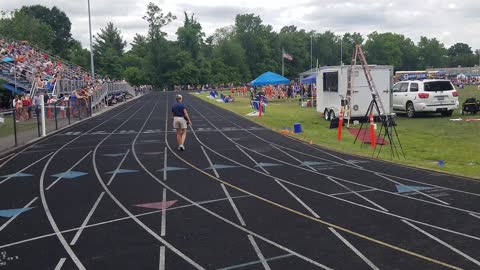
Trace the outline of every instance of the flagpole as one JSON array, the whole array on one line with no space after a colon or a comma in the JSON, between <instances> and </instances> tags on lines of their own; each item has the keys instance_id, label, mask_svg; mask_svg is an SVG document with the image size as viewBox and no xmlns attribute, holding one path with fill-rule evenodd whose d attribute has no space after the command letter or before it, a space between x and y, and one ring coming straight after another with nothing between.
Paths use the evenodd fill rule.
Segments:
<instances>
[{"instance_id":1,"label":"flagpole","mask_svg":"<svg viewBox=\"0 0 480 270\"><path fill-rule=\"evenodd\" d=\"M282 47L282 76L284 76L284 50Z\"/></svg>"}]
</instances>

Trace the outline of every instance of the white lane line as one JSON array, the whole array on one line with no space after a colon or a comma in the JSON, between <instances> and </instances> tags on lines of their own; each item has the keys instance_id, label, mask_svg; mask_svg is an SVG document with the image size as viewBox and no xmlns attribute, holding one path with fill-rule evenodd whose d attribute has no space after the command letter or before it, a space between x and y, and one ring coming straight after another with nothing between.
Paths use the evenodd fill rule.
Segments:
<instances>
[{"instance_id":1,"label":"white lane line","mask_svg":"<svg viewBox=\"0 0 480 270\"><path fill-rule=\"evenodd\" d=\"M55 233L47 234L10 243L0 246L0 249L30 242L31 242L57 235ZM127 217L118 218L92 224L84 226L86 228L91 228L105 225L131 219L128 215ZM221 198L223 199L218 199L199 202L196 202L200 205L208 204L223 201L228 200L228 198ZM175 207L169 208L166 210L169 211L197 206L194 204L188 204L186 205L179 206ZM160 213L162 210L153 211L135 215L135 217L140 217L147 216ZM62 234L72 232L79 231L80 227L70 229L61 231ZM234 199L238 199L242 198L251 197L251 195L243 195L241 196L231 197Z\"/></svg>"},{"instance_id":2,"label":"white lane line","mask_svg":"<svg viewBox=\"0 0 480 270\"><path fill-rule=\"evenodd\" d=\"M66 174L70 172L78 165L87 157L93 152L91 151L90 151L85 155L78 161L68 169L65 173ZM63 178L63 176L60 176L46 188L47 191L53 187L57 182Z\"/></svg>"},{"instance_id":3,"label":"white lane line","mask_svg":"<svg viewBox=\"0 0 480 270\"><path fill-rule=\"evenodd\" d=\"M257 167L258 167L265 172L265 173L270 174L265 168L254 159L249 154L236 144L234 145L251 160L255 163Z\"/></svg>"},{"instance_id":4,"label":"white lane line","mask_svg":"<svg viewBox=\"0 0 480 270\"><path fill-rule=\"evenodd\" d=\"M68 244L55 221L47 203L45 193L45 187L44 185L46 172L49 165L52 161L55 156L63 149L70 144L79 139L83 137L83 134L73 139L56 150L55 152L49 159L44 166L44 167L40 176L40 183L39 187L40 191L40 196L42 203L43 208L49 222L58 239L76 266L80 270L84 270L86 269L78 258L75 253L72 249ZM116 114L87 131L88 132L93 130L107 122L132 107L127 108L127 109ZM137 112L146 105L144 104L135 112Z\"/></svg>"},{"instance_id":5,"label":"white lane line","mask_svg":"<svg viewBox=\"0 0 480 270\"><path fill-rule=\"evenodd\" d=\"M342 163L327 159L318 157L315 158L325 161L335 163L341 166L353 166L362 169L362 167L349 161L342 158L333 154L327 152L321 149L316 148L306 142L293 138L287 136L287 138L296 142L300 142L315 150L319 151L331 156L344 162L348 164L342 164ZM272 142L259 136L251 131L251 129L245 129L236 123L228 119L223 115L220 114L209 107L204 107L207 108L216 114L233 124L255 137L265 142L270 144ZM276 144L272 143L275 145L282 148L293 151L298 152L294 150L294 149ZM197 111L199 110L194 109ZM203 116L201 113L200 114Z\"/></svg>"},{"instance_id":6,"label":"white lane line","mask_svg":"<svg viewBox=\"0 0 480 270\"><path fill-rule=\"evenodd\" d=\"M475 213L470 213L468 214L476 218L480 219L480 215L474 214Z\"/></svg>"},{"instance_id":7,"label":"white lane line","mask_svg":"<svg viewBox=\"0 0 480 270\"><path fill-rule=\"evenodd\" d=\"M209 163L209 164L212 169L214 173L217 178L221 178L220 177L211 160L207 154L203 146L201 146L201 148L205 156Z\"/></svg>"},{"instance_id":8,"label":"white lane line","mask_svg":"<svg viewBox=\"0 0 480 270\"><path fill-rule=\"evenodd\" d=\"M343 164L346 166L350 167L354 169L358 169L362 171L371 173L376 174L380 174L385 176L394 178L415 183L418 184L424 185L428 185L434 187L456 192L470 195L480 197L480 194L457 189L453 188L449 188L444 186L437 185L430 183L415 180L401 177L379 172L361 167L356 168L352 166ZM288 149L293 152L294 152L310 157L318 159L323 159L316 156L304 153L293 149ZM414 168L397 164L395 165L406 168L419 170L424 171L428 171L417 168ZM471 180L472 179L462 177L460 176L453 176L453 177L467 180ZM386 162L379 160L375 160L375 161L383 163L387 163ZM384 191L387 193L395 194L390 192ZM396 195L401 196L401 194L397 194ZM473 183L476 181L470 181ZM445 174L443 175L450 176L446 174ZM315 147L312 148L316 149ZM278 146L281 147L283 146ZM409 196L404 196L407 197Z\"/></svg>"},{"instance_id":9,"label":"white lane line","mask_svg":"<svg viewBox=\"0 0 480 270\"><path fill-rule=\"evenodd\" d=\"M283 250L301 259L319 267L323 269L331 270L332 269L310 258L300 254L267 238L253 232L240 225L225 218L210 210L202 205L200 205L189 198L180 193L162 181L143 164L134 151L133 152L134 156L137 162L142 169L156 181L161 185L166 188L179 197L188 202L194 204L198 208L205 212L230 225L267 243L278 248ZM201 169L189 163L173 150L167 140L165 142L168 148L171 153L186 164L198 171L208 175L213 176L205 172ZM168 99L166 99L167 104L166 113L166 117L168 117ZM196 138L195 132L193 132Z\"/></svg>"},{"instance_id":10,"label":"white lane line","mask_svg":"<svg viewBox=\"0 0 480 270\"><path fill-rule=\"evenodd\" d=\"M353 194L366 201L376 207L386 212L390 212L387 209L374 202L361 194L349 188L343 184L337 181L331 177L328 177L326 178L333 182L349 191Z\"/></svg>"},{"instance_id":11,"label":"white lane line","mask_svg":"<svg viewBox=\"0 0 480 270\"><path fill-rule=\"evenodd\" d=\"M264 256L258 246L255 240L252 235L248 235L248 238L254 249L265 270L271 270L271 269L268 264Z\"/></svg>"},{"instance_id":12,"label":"white lane line","mask_svg":"<svg viewBox=\"0 0 480 270\"><path fill-rule=\"evenodd\" d=\"M223 183L222 182L221 186L229 201L242 226L246 226L246 224L238 209L228 191Z\"/></svg>"},{"instance_id":13,"label":"white lane line","mask_svg":"<svg viewBox=\"0 0 480 270\"><path fill-rule=\"evenodd\" d=\"M429 198L436 201L446 205L450 205L450 204L437 198L436 198L421 191L410 188L408 185L405 185L399 182L389 178L379 173L376 173L374 174L384 179L396 184L401 185L408 189L409 189L413 192L420 194Z\"/></svg>"},{"instance_id":14,"label":"white lane line","mask_svg":"<svg viewBox=\"0 0 480 270\"><path fill-rule=\"evenodd\" d=\"M164 237L166 234L166 206L165 208L166 202L166 190L164 187L163 192L163 202L164 206L162 210L161 227L161 234L160 236Z\"/></svg>"},{"instance_id":15,"label":"white lane line","mask_svg":"<svg viewBox=\"0 0 480 270\"><path fill-rule=\"evenodd\" d=\"M296 200L307 210L308 210L314 217L319 218L321 217L307 205L297 196L289 189L284 185L277 179L274 180L285 190Z\"/></svg>"},{"instance_id":16,"label":"white lane line","mask_svg":"<svg viewBox=\"0 0 480 270\"><path fill-rule=\"evenodd\" d=\"M53 217L46 200L44 184L45 176L47 169L55 154L50 157L50 158L45 165L41 174L40 179L40 183L39 187L40 191L40 196L42 203L43 208L46 215L52 228L63 247L68 254L79 270L87 270L77 256L68 244L57 225ZM60 152L62 148L59 148L56 153ZM81 137L76 137L79 138Z\"/></svg>"},{"instance_id":17,"label":"white lane line","mask_svg":"<svg viewBox=\"0 0 480 270\"><path fill-rule=\"evenodd\" d=\"M418 231L432 239L437 242L441 244L458 254L477 265L478 266L480 266L480 262L477 260L468 255L454 247L440 239L427 232L415 225L405 220L401 220L405 223Z\"/></svg>"},{"instance_id":18,"label":"white lane line","mask_svg":"<svg viewBox=\"0 0 480 270\"><path fill-rule=\"evenodd\" d=\"M375 189L375 187L344 179L330 175L320 172L315 172L301 166L295 165L282 160L277 159L273 157L265 155L261 153L241 145L238 145L246 150L251 151L259 155L277 162L297 168L306 171L319 175L332 178L343 182L366 188L370 188ZM437 206L467 213L474 212L469 210L468 210L438 203L434 201L408 196L394 192L382 189L376 188L378 191L395 196L404 198ZM229 158L217 152L212 151L221 157L226 159L240 166L248 169L258 173L262 173L247 166ZM462 193L470 194L468 192L464 192L430 184L430 186L438 187L439 189L442 188ZM412 181L412 180L395 177L407 181ZM263 174L272 178L274 177L269 175ZM293 183L289 182L289 184L296 185ZM201 144L205 146L205 144L201 142ZM474 195L473 193L469 195ZM475 213L479 215L480 213ZM211 150L211 148L207 147Z\"/></svg>"},{"instance_id":19,"label":"white lane line","mask_svg":"<svg viewBox=\"0 0 480 270\"><path fill-rule=\"evenodd\" d=\"M14 155L16 153L12 153L10 154L5 156L1 158L0 157L0 161L1 161L10 157Z\"/></svg>"},{"instance_id":20,"label":"white lane line","mask_svg":"<svg viewBox=\"0 0 480 270\"><path fill-rule=\"evenodd\" d=\"M107 186L111 185L111 183L112 183L114 179L117 174L118 170L120 169L124 162L130 151L130 149L127 150L127 151L120 162L111 176L107 184Z\"/></svg>"},{"instance_id":21,"label":"white lane line","mask_svg":"<svg viewBox=\"0 0 480 270\"><path fill-rule=\"evenodd\" d=\"M379 268L374 264L365 256L356 248L347 240L333 228L329 226L329 230L346 245L358 256L373 269L375 270L379 270Z\"/></svg>"},{"instance_id":22,"label":"white lane line","mask_svg":"<svg viewBox=\"0 0 480 270\"><path fill-rule=\"evenodd\" d=\"M345 195L357 193L363 193L375 191L378 191L378 189L374 188L371 189L363 190L351 192L347 192L337 193L330 194L328 195L334 196Z\"/></svg>"},{"instance_id":23,"label":"white lane line","mask_svg":"<svg viewBox=\"0 0 480 270\"><path fill-rule=\"evenodd\" d=\"M61 258L54 269L55 270L60 270L65 262L66 260L66 258Z\"/></svg>"},{"instance_id":24,"label":"white lane line","mask_svg":"<svg viewBox=\"0 0 480 270\"><path fill-rule=\"evenodd\" d=\"M165 146L164 155L164 165L163 176L163 180L166 181L167 179L167 160L168 152L166 147Z\"/></svg>"},{"instance_id":25,"label":"white lane line","mask_svg":"<svg viewBox=\"0 0 480 270\"><path fill-rule=\"evenodd\" d=\"M300 165L302 165L305 163L299 159L295 157L289 153L272 144L270 144L271 146L272 147L283 153L293 159L300 163ZM317 171L317 170L309 165L303 165L313 171Z\"/></svg>"},{"instance_id":26,"label":"white lane line","mask_svg":"<svg viewBox=\"0 0 480 270\"><path fill-rule=\"evenodd\" d=\"M98 169L96 159L96 154L98 149L101 144L109 138L109 136L107 136L96 146L93 155L93 168L96 176L99 183L102 187L107 195L116 203L118 207L134 221L144 230L157 240L168 248L173 252L197 269L205 270L206 269L194 261L160 236L138 218L132 214L132 212L127 209L124 204L122 204L106 185L103 180L101 175ZM151 116L155 110L156 106L158 105L158 101L156 101L155 105L148 116L131 144L132 148L132 153L135 158L139 164L141 164L137 155L135 151L135 144L142 132ZM157 178L158 181L163 182ZM144 170L146 168L142 167Z\"/></svg>"},{"instance_id":27,"label":"white lane line","mask_svg":"<svg viewBox=\"0 0 480 270\"><path fill-rule=\"evenodd\" d=\"M161 246L160 248L159 265L159 270L165 270L165 246Z\"/></svg>"},{"instance_id":28,"label":"white lane line","mask_svg":"<svg viewBox=\"0 0 480 270\"><path fill-rule=\"evenodd\" d=\"M21 214L18 214L12 217L6 222L1 226L0 227L0 232L6 227L16 218ZM38 198L39 197L35 197L35 198L31 200L28 204L27 204L22 208L27 208L31 206Z\"/></svg>"},{"instance_id":29,"label":"white lane line","mask_svg":"<svg viewBox=\"0 0 480 270\"><path fill-rule=\"evenodd\" d=\"M0 163L0 168L1 168L8 163L8 162L21 154L27 154L33 152L58 151L57 150L57 149L46 150L32 151L26 151L29 149L41 143L43 141L39 141L39 142L33 144L28 147L27 147L11 156L10 158L1 164ZM91 129L86 132L89 132L102 125L117 116L133 107L136 103L134 103L129 107L124 110L123 110L97 125ZM77 127L83 125L83 124L88 122L84 119L74 126ZM62 133L58 133L51 135L50 138L51 138L62 135ZM64 145L61 149L65 149ZM113 109L120 108L121 107L117 107ZM82 137L83 135L79 136L77 137ZM71 143L70 141L67 145ZM109 111L105 111L105 113L107 112ZM96 117L95 115L92 117ZM65 129L69 129L68 127ZM75 140L77 139L73 139L73 141ZM61 144L57 144L55 145L59 145Z\"/></svg>"},{"instance_id":30,"label":"white lane line","mask_svg":"<svg viewBox=\"0 0 480 270\"><path fill-rule=\"evenodd\" d=\"M17 172L6 178L1 181L0 180L0 184L2 184L10 179L14 177L15 174L21 173L38 163L40 162L46 158L53 154L53 152L49 153L40 159L38 160L26 167Z\"/></svg>"},{"instance_id":31,"label":"white lane line","mask_svg":"<svg viewBox=\"0 0 480 270\"><path fill-rule=\"evenodd\" d=\"M329 194L310 188L298 184L260 172L217 152L202 142L193 131L193 134L199 142L202 145L221 157L239 166L258 173L273 179L277 179L283 183L316 193L330 198L363 208L382 214L401 219L405 219L415 223L423 225L440 230L472 239L480 240L480 237L452 230L417 220L403 216L384 211L361 204L339 197L329 195ZM260 153L242 146L242 148L253 152L257 154L281 163L285 164L320 175L327 177L332 177L332 176L319 172L313 172L300 166L294 165L278 159L264 155ZM401 196L411 199L427 203L468 213L473 211L468 211L463 209L447 206L430 201L423 200L406 196ZM343 179L337 178L341 181L369 188L375 188L370 186L360 184ZM169 147L170 151L181 160L185 162L183 158L177 154ZM378 189L382 192L400 196L402 195L399 194ZM188 165L191 167L201 171L201 169L192 165ZM155 179L154 174L147 172L150 175Z\"/></svg>"},{"instance_id":32,"label":"white lane line","mask_svg":"<svg viewBox=\"0 0 480 270\"><path fill-rule=\"evenodd\" d=\"M76 233L71 242L70 245L75 245L79 238L85 227L88 223L91 217L98 206L105 193L103 192L102 192L95 203L94 204L87 216L81 225L79 229Z\"/></svg>"}]
</instances>

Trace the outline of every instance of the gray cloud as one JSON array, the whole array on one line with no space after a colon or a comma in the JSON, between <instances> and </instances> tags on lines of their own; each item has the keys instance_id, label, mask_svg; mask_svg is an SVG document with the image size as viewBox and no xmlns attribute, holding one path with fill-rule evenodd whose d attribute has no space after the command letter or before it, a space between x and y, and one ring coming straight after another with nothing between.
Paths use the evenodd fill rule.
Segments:
<instances>
[{"instance_id":1,"label":"gray cloud","mask_svg":"<svg viewBox=\"0 0 480 270\"><path fill-rule=\"evenodd\" d=\"M480 26L480 0L463 0L454 2L449 0L379 0L375 2L360 0L340 0L336 1L326 0L264 0L260 1L248 0L143 0L138 1L126 0L91 0L92 8L92 28L96 33L111 20L122 32L124 37L130 43L136 33L146 34L148 25L141 19L146 10L146 6L149 1L157 2L165 12L171 11L179 18L164 29L169 35L168 39L175 39L175 33L177 28L182 25L183 17L183 11L194 13L207 35L211 34L218 28L233 24L235 16L240 13L254 13L260 15L264 23L272 25L277 32L284 25L295 25L308 31L313 30L321 32L329 30L341 35L346 32L359 32L366 36L373 31L384 32L389 31L402 34L417 42L421 36L436 37L448 47L457 42L467 43L474 49L480 48L480 37L477 33ZM1 1L0 10L11 10L26 5L40 4L49 7L55 5L65 12L70 18L72 22L72 32L75 38L79 39L84 46L88 46L88 25L86 1L82 0L63 1L57 0L17 0L15 1Z\"/></svg>"}]
</instances>

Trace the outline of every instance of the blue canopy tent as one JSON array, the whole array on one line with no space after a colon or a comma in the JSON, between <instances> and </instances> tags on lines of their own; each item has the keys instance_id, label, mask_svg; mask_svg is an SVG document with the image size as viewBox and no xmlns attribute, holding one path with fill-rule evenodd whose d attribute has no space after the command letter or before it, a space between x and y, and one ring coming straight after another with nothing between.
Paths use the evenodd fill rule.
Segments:
<instances>
[{"instance_id":1,"label":"blue canopy tent","mask_svg":"<svg viewBox=\"0 0 480 270\"><path fill-rule=\"evenodd\" d=\"M274 85L289 84L290 80L278 74L271 72L266 72L251 82L252 85L255 86Z\"/></svg>"},{"instance_id":2,"label":"blue canopy tent","mask_svg":"<svg viewBox=\"0 0 480 270\"><path fill-rule=\"evenodd\" d=\"M302 80L302 83L305 84L312 84L316 83L316 78L317 74L315 73L313 74L312 74Z\"/></svg>"}]
</instances>

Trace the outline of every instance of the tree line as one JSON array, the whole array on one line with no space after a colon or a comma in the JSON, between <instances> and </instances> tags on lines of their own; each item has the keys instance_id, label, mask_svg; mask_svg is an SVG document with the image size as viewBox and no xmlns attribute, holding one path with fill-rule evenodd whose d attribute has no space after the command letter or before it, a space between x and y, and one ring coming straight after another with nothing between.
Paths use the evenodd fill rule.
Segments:
<instances>
[{"instance_id":1,"label":"tree line","mask_svg":"<svg viewBox=\"0 0 480 270\"><path fill-rule=\"evenodd\" d=\"M430 67L474 66L479 60L479 49L474 53L467 43L457 43L447 49L437 38L421 37L417 43L402 34L372 32L365 37L356 32L337 35L331 31L319 32L300 29L293 25L285 26L278 32L274 31L271 25L265 24L260 17L254 14L239 14L232 25L216 29L212 35L207 36L193 14L183 13L183 25L176 30L176 40L169 40L163 28L178 18L170 12L166 13L157 4L149 3L142 19L148 23L147 35L136 34L127 52L127 42L123 39L121 31L111 22L95 34L93 47L96 71L100 74L116 78L125 78L134 85L149 84L159 86L169 86L181 84L204 84L208 83L247 82L266 71L281 72L282 50L293 56L293 61L285 60L285 76L294 79L302 72L316 66L338 65L342 62L347 65L351 63L351 56L355 44L362 44L369 63L376 64L394 65L395 70L423 70ZM0 36L21 40L26 40L73 63L89 69L89 51L81 46L81 43L73 38L71 32L71 22L64 12L56 7L49 8L39 5L22 7L10 13L2 12L0 19Z\"/></svg>"}]
</instances>

